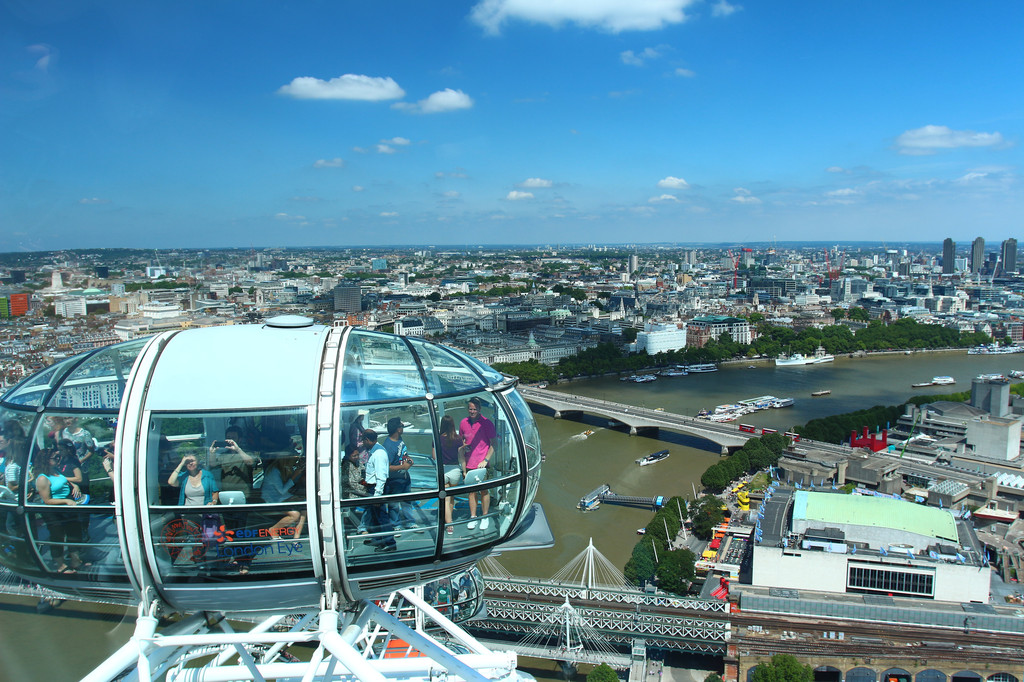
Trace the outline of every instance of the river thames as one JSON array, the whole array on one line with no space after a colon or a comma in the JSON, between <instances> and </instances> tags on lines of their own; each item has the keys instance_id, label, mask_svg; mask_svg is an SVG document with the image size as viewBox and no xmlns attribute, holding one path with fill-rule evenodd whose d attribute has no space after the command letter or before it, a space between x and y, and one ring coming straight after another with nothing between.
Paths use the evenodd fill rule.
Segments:
<instances>
[{"instance_id":1,"label":"river thames","mask_svg":"<svg viewBox=\"0 0 1024 682\"><path fill-rule=\"evenodd\" d=\"M663 431L661 439L629 435L625 430L608 428L606 420L590 417L575 421L536 414L546 458L537 500L543 505L557 542L552 549L506 553L497 560L514 575L549 578L583 550L592 538L597 549L621 570L636 543L636 529L647 525L651 511L606 505L585 514L575 507L581 496L605 482L623 495L682 495L690 498L704 470L719 459L718 446ZM1024 368L1024 355L968 356L963 352L896 354L852 359L841 357L826 365L780 368L761 363L742 363L727 365L717 372L662 379L646 384L624 383L613 377L562 384L548 388L692 416L701 409L763 395L794 398L795 406L745 415L743 422L783 431L814 418L880 405L900 404L914 394L937 394L970 390L971 379L981 373L1002 373ZM36 615L34 601L4 597L0 601L0 630L5 652L0 679L78 679L126 641L132 632L135 609L96 607L69 602L50 614ZM954 376L957 385L912 390L911 385L938 375ZM667 447L672 456L652 467L637 467L635 459ZM830 389L828 397L811 398L811 391Z\"/></svg>"}]
</instances>

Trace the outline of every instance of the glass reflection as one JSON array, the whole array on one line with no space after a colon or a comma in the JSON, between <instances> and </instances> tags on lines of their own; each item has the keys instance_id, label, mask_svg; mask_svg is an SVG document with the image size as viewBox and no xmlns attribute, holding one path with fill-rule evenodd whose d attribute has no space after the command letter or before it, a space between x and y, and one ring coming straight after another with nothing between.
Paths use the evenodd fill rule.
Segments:
<instances>
[{"instance_id":1,"label":"glass reflection","mask_svg":"<svg viewBox=\"0 0 1024 682\"><path fill-rule=\"evenodd\" d=\"M211 580L301 573L308 574L313 567L306 525L306 411L302 409L285 410L153 415L150 422L146 485L150 502L150 527L161 575L169 582L188 581L198 576Z\"/></svg>"}]
</instances>

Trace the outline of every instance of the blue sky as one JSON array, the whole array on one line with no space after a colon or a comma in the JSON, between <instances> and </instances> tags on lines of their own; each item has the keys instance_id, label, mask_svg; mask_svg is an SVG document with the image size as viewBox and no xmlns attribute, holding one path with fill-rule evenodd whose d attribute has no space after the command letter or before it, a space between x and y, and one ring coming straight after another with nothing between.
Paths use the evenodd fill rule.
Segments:
<instances>
[{"instance_id":1,"label":"blue sky","mask_svg":"<svg viewBox=\"0 0 1024 682\"><path fill-rule=\"evenodd\" d=\"M607 243L832 240L923 241L1018 238L1024 212L1021 145L1024 128L1024 2L742 2L671 0L310 1L92 2L85 0L0 0L0 251L90 247L171 247L545 243Z\"/></svg>"}]
</instances>

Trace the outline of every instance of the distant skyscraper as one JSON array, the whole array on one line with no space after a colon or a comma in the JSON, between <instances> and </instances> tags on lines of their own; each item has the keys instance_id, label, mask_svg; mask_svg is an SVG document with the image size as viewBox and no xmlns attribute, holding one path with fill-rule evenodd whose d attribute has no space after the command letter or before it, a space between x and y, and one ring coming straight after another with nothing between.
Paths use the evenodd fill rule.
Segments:
<instances>
[{"instance_id":1,"label":"distant skyscraper","mask_svg":"<svg viewBox=\"0 0 1024 682\"><path fill-rule=\"evenodd\" d=\"M639 262L637 254L630 254L628 260L628 270L630 274L631 274L637 271L639 267Z\"/></svg>"},{"instance_id":2,"label":"distant skyscraper","mask_svg":"<svg viewBox=\"0 0 1024 682\"><path fill-rule=\"evenodd\" d=\"M1017 256L1017 240L1014 238L1010 238L1002 242L1000 259L1002 263L1002 271L1008 273L1017 273L1017 268L1016 262Z\"/></svg>"},{"instance_id":3,"label":"distant skyscraper","mask_svg":"<svg viewBox=\"0 0 1024 682\"><path fill-rule=\"evenodd\" d=\"M955 261L956 243L950 238L946 238L943 243L942 268L942 274L951 274L955 272Z\"/></svg>"},{"instance_id":4,"label":"distant skyscraper","mask_svg":"<svg viewBox=\"0 0 1024 682\"><path fill-rule=\"evenodd\" d=\"M980 272L983 266L985 253L985 243L984 238L978 237L973 241L971 251L969 268L972 274Z\"/></svg>"}]
</instances>

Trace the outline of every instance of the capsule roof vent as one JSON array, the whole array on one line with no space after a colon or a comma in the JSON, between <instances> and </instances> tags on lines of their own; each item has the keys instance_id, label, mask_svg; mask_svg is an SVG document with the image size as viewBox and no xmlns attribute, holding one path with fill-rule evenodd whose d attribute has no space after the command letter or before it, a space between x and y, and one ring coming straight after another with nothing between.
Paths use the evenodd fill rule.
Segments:
<instances>
[{"instance_id":1,"label":"capsule roof vent","mask_svg":"<svg viewBox=\"0 0 1024 682\"><path fill-rule=\"evenodd\" d=\"M265 326L275 328L299 328L313 326L314 320L307 317L296 315L280 315L265 320Z\"/></svg>"}]
</instances>

